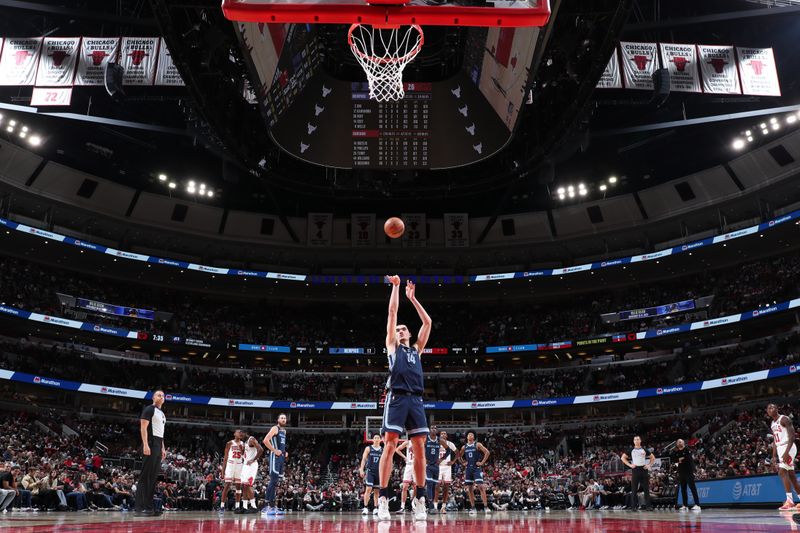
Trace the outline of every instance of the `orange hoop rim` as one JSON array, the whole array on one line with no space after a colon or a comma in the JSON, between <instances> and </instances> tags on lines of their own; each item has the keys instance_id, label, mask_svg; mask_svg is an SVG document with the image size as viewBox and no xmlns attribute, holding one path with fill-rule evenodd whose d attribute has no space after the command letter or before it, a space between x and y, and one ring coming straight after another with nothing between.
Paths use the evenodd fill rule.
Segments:
<instances>
[{"instance_id":1,"label":"orange hoop rim","mask_svg":"<svg viewBox=\"0 0 800 533\"><path fill-rule=\"evenodd\" d=\"M388 25L384 26L356 23L352 23L349 29L347 37L348 43L351 49L356 55L365 60L377 64L389 64L405 62L411 59L417 55L424 44L424 32L419 24L412 24L408 26L417 31L420 37L417 45L411 50L402 56L391 58L385 58L369 55L364 53L355 46L352 36L354 30L360 27L369 25L378 30L391 29L399 29L401 25Z\"/></svg>"}]
</instances>

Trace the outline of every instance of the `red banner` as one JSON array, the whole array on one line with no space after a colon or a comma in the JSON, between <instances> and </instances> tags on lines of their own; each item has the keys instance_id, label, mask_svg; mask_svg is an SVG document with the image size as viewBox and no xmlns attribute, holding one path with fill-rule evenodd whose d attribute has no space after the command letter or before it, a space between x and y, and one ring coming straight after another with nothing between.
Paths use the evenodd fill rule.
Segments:
<instances>
[{"instance_id":1,"label":"red banner","mask_svg":"<svg viewBox=\"0 0 800 533\"><path fill-rule=\"evenodd\" d=\"M45 37L43 44L36 77L36 86L72 86L79 52L80 37L70 38L59 38Z\"/></svg>"},{"instance_id":2,"label":"red banner","mask_svg":"<svg viewBox=\"0 0 800 533\"><path fill-rule=\"evenodd\" d=\"M103 85L106 65L111 62L115 62L119 51L120 38L114 37L110 38L98 37L83 37L81 44L80 54L75 81L75 85Z\"/></svg>"}]
</instances>

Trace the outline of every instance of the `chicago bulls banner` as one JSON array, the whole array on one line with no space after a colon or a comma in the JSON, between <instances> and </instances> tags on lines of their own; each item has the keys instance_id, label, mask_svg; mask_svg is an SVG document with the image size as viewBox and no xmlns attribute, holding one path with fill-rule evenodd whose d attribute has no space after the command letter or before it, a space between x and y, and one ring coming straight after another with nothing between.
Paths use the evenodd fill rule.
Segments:
<instances>
[{"instance_id":1,"label":"chicago bulls banner","mask_svg":"<svg viewBox=\"0 0 800 533\"><path fill-rule=\"evenodd\" d=\"M163 38L162 37L159 48L158 61L155 81L155 85L166 86L181 86L185 85L173 61L170 53Z\"/></svg>"},{"instance_id":2,"label":"chicago bulls banner","mask_svg":"<svg viewBox=\"0 0 800 533\"><path fill-rule=\"evenodd\" d=\"M772 48L759 48L737 47L738 63L742 86L742 92L747 95L781 96L781 92Z\"/></svg>"},{"instance_id":3,"label":"chicago bulls banner","mask_svg":"<svg viewBox=\"0 0 800 533\"><path fill-rule=\"evenodd\" d=\"M444 213L444 235L446 247L469 247L469 226L467 213Z\"/></svg>"},{"instance_id":4,"label":"chicago bulls banner","mask_svg":"<svg viewBox=\"0 0 800 533\"><path fill-rule=\"evenodd\" d=\"M596 87L599 88L621 88L623 87L619 64L619 58L616 47Z\"/></svg>"},{"instance_id":5,"label":"chicago bulls banner","mask_svg":"<svg viewBox=\"0 0 800 533\"><path fill-rule=\"evenodd\" d=\"M620 47L622 55L624 78L625 87L629 89L650 90L654 88L652 77L655 72L659 67L658 60L657 43L644 43L620 42Z\"/></svg>"},{"instance_id":6,"label":"chicago bulls banner","mask_svg":"<svg viewBox=\"0 0 800 533\"><path fill-rule=\"evenodd\" d=\"M351 214L351 241L353 247L371 247L375 245L375 214Z\"/></svg>"},{"instance_id":7,"label":"chicago bulls banner","mask_svg":"<svg viewBox=\"0 0 800 533\"><path fill-rule=\"evenodd\" d=\"M671 91L687 92L701 92L696 46L692 44L661 43L659 46L661 54L662 65L667 68L670 74L670 87Z\"/></svg>"},{"instance_id":8,"label":"chicago bulls banner","mask_svg":"<svg viewBox=\"0 0 800 533\"><path fill-rule=\"evenodd\" d=\"M42 38L7 38L0 55L0 85L34 85L39 55L41 50Z\"/></svg>"},{"instance_id":9,"label":"chicago bulls banner","mask_svg":"<svg viewBox=\"0 0 800 533\"><path fill-rule=\"evenodd\" d=\"M699 60L703 91L707 93L726 94L741 94L738 74L732 46L698 45Z\"/></svg>"},{"instance_id":10,"label":"chicago bulls banner","mask_svg":"<svg viewBox=\"0 0 800 533\"><path fill-rule=\"evenodd\" d=\"M401 215L405 225L405 230L401 240L404 247L425 247L427 244L427 238L426 215L423 213L405 213Z\"/></svg>"},{"instance_id":11,"label":"chicago bulls banner","mask_svg":"<svg viewBox=\"0 0 800 533\"><path fill-rule=\"evenodd\" d=\"M160 38L156 37L122 37L121 50L119 63L124 67L125 71L123 78L123 85L151 85L153 84L158 56L158 46Z\"/></svg>"},{"instance_id":12,"label":"chicago bulls banner","mask_svg":"<svg viewBox=\"0 0 800 533\"><path fill-rule=\"evenodd\" d=\"M45 37L43 44L36 77L36 86L72 86L77 61L80 38L59 38Z\"/></svg>"},{"instance_id":13,"label":"chicago bulls banner","mask_svg":"<svg viewBox=\"0 0 800 533\"><path fill-rule=\"evenodd\" d=\"M105 69L108 63L116 61L119 50L120 39L116 37L111 38L83 37L81 44L81 49L75 81L75 85L103 85Z\"/></svg>"},{"instance_id":14,"label":"chicago bulls banner","mask_svg":"<svg viewBox=\"0 0 800 533\"><path fill-rule=\"evenodd\" d=\"M330 246L332 241L333 213L308 213L307 240L308 246Z\"/></svg>"}]
</instances>

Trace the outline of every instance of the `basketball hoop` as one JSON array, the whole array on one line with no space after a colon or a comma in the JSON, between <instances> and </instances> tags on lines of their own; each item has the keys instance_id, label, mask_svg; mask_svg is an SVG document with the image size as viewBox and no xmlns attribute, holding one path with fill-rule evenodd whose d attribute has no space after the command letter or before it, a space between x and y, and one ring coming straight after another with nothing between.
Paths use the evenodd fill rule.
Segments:
<instances>
[{"instance_id":1,"label":"basketball hoop","mask_svg":"<svg viewBox=\"0 0 800 533\"><path fill-rule=\"evenodd\" d=\"M348 42L354 55L366 73L369 87L369 97L380 102L401 100L405 95L402 76L404 68L418 55L424 43L424 34L422 28L415 24L405 27L381 27L357 23L351 25L348 34Z\"/></svg>"}]
</instances>

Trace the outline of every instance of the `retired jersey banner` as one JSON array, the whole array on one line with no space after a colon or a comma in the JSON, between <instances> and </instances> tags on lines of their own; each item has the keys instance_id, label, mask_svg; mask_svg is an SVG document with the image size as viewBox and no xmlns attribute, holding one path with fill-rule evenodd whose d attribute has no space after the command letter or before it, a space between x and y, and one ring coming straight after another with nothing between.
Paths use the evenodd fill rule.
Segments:
<instances>
[{"instance_id":1,"label":"retired jersey banner","mask_svg":"<svg viewBox=\"0 0 800 533\"><path fill-rule=\"evenodd\" d=\"M83 37L81 44L80 54L77 71L75 79L75 85L104 85L105 68L108 63L116 61L119 50L120 38L116 37L109 38L93 37Z\"/></svg>"},{"instance_id":2,"label":"retired jersey banner","mask_svg":"<svg viewBox=\"0 0 800 533\"><path fill-rule=\"evenodd\" d=\"M30 105L33 106L70 106L73 87L33 87Z\"/></svg>"},{"instance_id":3,"label":"retired jersey banner","mask_svg":"<svg viewBox=\"0 0 800 533\"><path fill-rule=\"evenodd\" d=\"M699 71L697 61L697 52L695 44L684 44L662 43L659 45L662 61L662 65L667 68L670 74L670 90L681 92L694 92L698 93L702 91L699 76Z\"/></svg>"},{"instance_id":4,"label":"retired jersey banner","mask_svg":"<svg viewBox=\"0 0 800 533\"><path fill-rule=\"evenodd\" d=\"M42 37L37 38L6 38L0 56L0 85L34 85L39 56L42 42Z\"/></svg>"},{"instance_id":5,"label":"retired jersey banner","mask_svg":"<svg viewBox=\"0 0 800 533\"><path fill-rule=\"evenodd\" d=\"M651 90L654 88L652 76L659 67L657 45L656 43L646 43L620 42L620 46L622 57L625 87L629 89L646 90Z\"/></svg>"},{"instance_id":6,"label":"retired jersey banner","mask_svg":"<svg viewBox=\"0 0 800 533\"><path fill-rule=\"evenodd\" d=\"M36 86L72 86L79 52L80 37L70 38L57 38L45 37L43 43L36 78Z\"/></svg>"},{"instance_id":7,"label":"retired jersey banner","mask_svg":"<svg viewBox=\"0 0 800 533\"><path fill-rule=\"evenodd\" d=\"M173 61L170 53L163 38L162 37L159 48L158 61L155 81L155 85L164 86L183 86L185 85Z\"/></svg>"},{"instance_id":8,"label":"retired jersey banner","mask_svg":"<svg viewBox=\"0 0 800 533\"><path fill-rule=\"evenodd\" d=\"M351 241L353 247L371 247L375 245L375 214L351 214Z\"/></svg>"},{"instance_id":9,"label":"retired jersey banner","mask_svg":"<svg viewBox=\"0 0 800 533\"><path fill-rule=\"evenodd\" d=\"M741 94L739 80L734 53L733 46L697 45L703 90L706 93L719 94Z\"/></svg>"},{"instance_id":10,"label":"retired jersey banner","mask_svg":"<svg viewBox=\"0 0 800 533\"><path fill-rule=\"evenodd\" d=\"M425 247L427 244L427 232L426 217L425 213L405 213L401 215L405 228L402 238L402 244L406 247Z\"/></svg>"},{"instance_id":11,"label":"retired jersey banner","mask_svg":"<svg viewBox=\"0 0 800 533\"><path fill-rule=\"evenodd\" d=\"M772 48L759 48L737 47L738 62L743 94L748 95L781 96L781 92Z\"/></svg>"},{"instance_id":12,"label":"retired jersey banner","mask_svg":"<svg viewBox=\"0 0 800 533\"><path fill-rule=\"evenodd\" d=\"M444 213L444 235L446 247L468 247L470 242L469 239L469 234L468 213Z\"/></svg>"},{"instance_id":13,"label":"retired jersey banner","mask_svg":"<svg viewBox=\"0 0 800 533\"><path fill-rule=\"evenodd\" d=\"M124 68L125 72L123 76L123 85L151 85L153 84L158 56L158 46L160 38L156 37L122 37L121 52L119 62Z\"/></svg>"},{"instance_id":14,"label":"retired jersey banner","mask_svg":"<svg viewBox=\"0 0 800 533\"><path fill-rule=\"evenodd\" d=\"M332 242L333 213L308 213L307 242L308 246L330 246Z\"/></svg>"},{"instance_id":15,"label":"retired jersey banner","mask_svg":"<svg viewBox=\"0 0 800 533\"><path fill-rule=\"evenodd\" d=\"M616 47L600 79L597 84L596 88L621 88L623 87L621 74L619 66L619 58Z\"/></svg>"}]
</instances>

